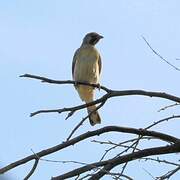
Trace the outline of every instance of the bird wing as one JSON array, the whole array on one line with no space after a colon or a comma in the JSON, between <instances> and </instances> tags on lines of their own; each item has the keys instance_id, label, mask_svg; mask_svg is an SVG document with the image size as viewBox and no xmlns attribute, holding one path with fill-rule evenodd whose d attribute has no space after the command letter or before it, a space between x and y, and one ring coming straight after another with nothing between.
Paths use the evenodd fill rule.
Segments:
<instances>
[{"instance_id":1,"label":"bird wing","mask_svg":"<svg viewBox=\"0 0 180 180\"><path fill-rule=\"evenodd\" d=\"M101 56L99 55L98 63L99 67L99 75L101 73L102 65Z\"/></svg>"},{"instance_id":2,"label":"bird wing","mask_svg":"<svg viewBox=\"0 0 180 180\"><path fill-rule=\"evenodd\" d=\"M72 64L72 75L74 78L74 70L77 58L77 54L79 53L79 49L78 48L74 54Z\"/></svg>"}]
</instances>

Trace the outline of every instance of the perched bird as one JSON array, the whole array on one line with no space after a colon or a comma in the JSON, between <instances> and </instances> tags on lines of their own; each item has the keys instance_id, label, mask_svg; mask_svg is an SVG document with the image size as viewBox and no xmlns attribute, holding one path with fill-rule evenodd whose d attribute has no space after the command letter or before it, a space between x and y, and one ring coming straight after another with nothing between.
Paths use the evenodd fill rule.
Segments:
<instances>
[{"instance_id":1,"label":"perched bird","mask_svg":"<svg viewBox=\"0 0 180 180\"><path fill-rule=\"evenodd\" d=\"M98 34L99 33L92 32L87 34L84 36L81 46L76 51L73 58L72 67L72 72L73 80L75 81L91 83L95 84L99 84L99 80L100 76L102 63L101 62L101 58L99 53L95 47L95 46L99 40L103 38L104 37ZM95 90L94 88L90 86L80 85L75 85L75 87L82 101L84 101L87 103L92 102L94 99L94 94ZM93 110L97 109L95 105L87 107L88 114L90 114L89 119L91 125L93 126L93 125L101 123L101 119L98 112ZM94 111L93 113L90 112Z\"/></svg>"}]
</instances>

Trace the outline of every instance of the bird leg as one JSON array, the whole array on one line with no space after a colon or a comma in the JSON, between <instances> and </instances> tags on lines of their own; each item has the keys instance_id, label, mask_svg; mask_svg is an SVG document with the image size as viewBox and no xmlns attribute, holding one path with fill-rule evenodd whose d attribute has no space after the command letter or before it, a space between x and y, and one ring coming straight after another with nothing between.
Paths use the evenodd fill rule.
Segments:
<instances>
[{"instance_id":1,"label":"bird leg","mask_svg":"<svg viewBox=\"0 0 180 180\"><path fill-rule=\"evenodd\" d=\"M100 83L97 83L97 87L99 91L101 90L101 86Z\"/></svg>"}]
</instances>

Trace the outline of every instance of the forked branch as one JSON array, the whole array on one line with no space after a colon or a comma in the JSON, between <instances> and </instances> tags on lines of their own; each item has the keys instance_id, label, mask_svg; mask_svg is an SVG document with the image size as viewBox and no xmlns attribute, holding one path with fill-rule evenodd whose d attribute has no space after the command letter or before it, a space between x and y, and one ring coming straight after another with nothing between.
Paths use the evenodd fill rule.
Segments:
<instances>
[{"instance_id":1,"label":"forked branch","mask_svg":"<svg viewBox=\"0 0 180 180\"><path fill-rule=\"evenodd\" d=\"M41 80L43 82L54 84L72 84L76 85L78 84L90 86L102 89L103 90L107 93L100 98L92 102L73 107L56 109L49 109L39 110L34 112L30 115L31 117L38 114L45 113L53 113L72 112L72 114L77 111L93 105L101 103L105 104L105 102L109 99L113 97L129 96L133 95L144 96L161 98L173 101L177 103L180 103L180 97L172 95L167 93L161 92L157 92L141 90L120 90L122 91L115 90L111 90L111 89L104 86L101 86L97 84L91 84L83 82L77 82L69 80L63 81L55 80L40 76L28 74L25 74L20 76L20 77L24 77Z\"/></svg>"},{"instance_id":2,"label":"forked branch","mask_svg":"<svg viewBox=\"0 0 180 180\"><path fill-rule=\"evenodd\" d=\"M144 136L148 136L157 138L161 140L175 144L180 144L180 140L177 138L166 134L153 131L148 131L148 130L132 128L115 126L106 126L108 127L104 127L97 130L87 132L76 137L68 141L66 141L60 144L55 146L41 151L35 154L33 154L15 162L8 165L0 169L0 174L4 173L16 167L26 163L32 160L36 160L38 156L40 158L42 157L53 153L61 150L70 146L78 143L79 142L94 136L99 135L110 132L118 132L134 134Z\"/></svg>"}]
</instances>

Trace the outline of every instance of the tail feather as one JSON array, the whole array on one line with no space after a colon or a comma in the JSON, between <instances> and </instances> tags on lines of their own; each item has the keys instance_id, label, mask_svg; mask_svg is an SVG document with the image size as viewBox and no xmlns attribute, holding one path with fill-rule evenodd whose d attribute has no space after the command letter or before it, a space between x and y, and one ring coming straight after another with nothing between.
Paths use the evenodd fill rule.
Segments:
<instances>
[{"instance_id":1,"label":"tail feather","mask_svg":"<svg viewBox=\"0 0 180 180\"><path fill-rule=\"evenodd\" d=\"M78 85L76 88L81 99L81 100L86 102L87 103L92 102L94 98L94 88L88 86ZM90 124L93 126L96 124L100 124L101 123L101 119L98 112L96 111L94 110L96 110L96 106L94 104L93 106L87 107L88 114L92 113L91 114L89 117ZM92 112L93 111L95 112Z\"/></svg>"},{"instance_id":2,"label":"tail feather","mask_svg":"<svg viewBox=\"0 0 180 180\"><path fill-rule=\"evenodd\" d=\"M100 124L101 123L101 119L99 113L96 111L93 110L97 109L96 108L96 106L91 106L87 108L88 112L89 115L91 112L92 112L92 113L89 117L89 121L92 126L97 125L95 124ZM92 111L94 111L93 113Z\"/></svg>"}]
</instances>

